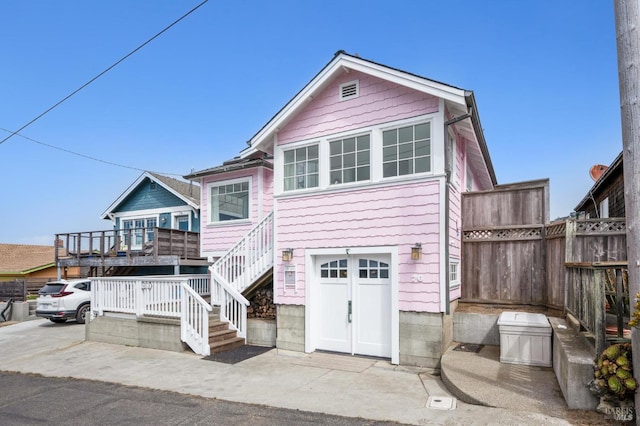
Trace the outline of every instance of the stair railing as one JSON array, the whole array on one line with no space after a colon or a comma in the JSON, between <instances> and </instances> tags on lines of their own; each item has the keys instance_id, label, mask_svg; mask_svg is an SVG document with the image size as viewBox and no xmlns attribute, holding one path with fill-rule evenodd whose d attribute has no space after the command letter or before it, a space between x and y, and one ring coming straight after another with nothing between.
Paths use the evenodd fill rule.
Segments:
<instances>
[{"instance_id":1,"label":"stair railing","mask_svg":"<svg viewBox=\"0 0 640 426\"><path fill-rule=\"evenodd\" d=\"M223 321L228 321L231 329L236 330L238 337L243 337L246 341L247 329L247 308L250 303L240 292L228 284L223 277L210 267L212 277L211 284L211 295L212 305L220 305L220 319Z\"/></svg>"},{"instance_id":2,"label":"stair railing","mask_svg":"<svg viewBox=\"0 0 640 426\"><path fill-rule=\"evenodd\" d=\"M212 265L211 269L217 273L223 281L240 293L248 287L257 279L273 266L273 211L257 224L233 247Z\"/></svg>"},{"instance_id":3,"label":"stair railing","mask_svg":"<svg viewBox=\"0 0 640 426\"><path fill-rule=\"evenodd\" d=\"M189 345L194 352L204 356L210 355L209 336L209 313L213 309L188 283L183 281L181 284L183 295L181 299L182 303L181 310L181 340Z\"/></svg>"}]
</instances>

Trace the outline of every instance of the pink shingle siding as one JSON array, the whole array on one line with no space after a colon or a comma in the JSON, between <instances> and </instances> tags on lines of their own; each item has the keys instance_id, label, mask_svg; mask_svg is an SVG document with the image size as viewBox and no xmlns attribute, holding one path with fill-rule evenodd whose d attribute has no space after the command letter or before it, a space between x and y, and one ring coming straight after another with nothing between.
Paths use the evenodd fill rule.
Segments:
<instances>
[{"instance_id":1,"label":"pink shingle siding","mask_svg":"<svg viewBox=\"0 0 640 426\"><path fill-rule=\"evenodd\" d=\"M279 132L278 143L283 144L304 140L323 135L358 129L369 125L402 119L438 111L439 105L439 99L359 72L352 71L341 76L335 80L306 106L304 110L300 113ZM340 84L355 80L359 80L359 97L342 101L339 98L339 88Z\"/></svg>"},{"instance_id":2,"label":"pink shingle siding","mask_svg":"<svg viewBox=\"0 0 640 426\"><path fill-rule=\"evenodd\" d=\"M439 183L432 180L373 188L366 188L301 197L278 199L277 204L277 220L276 233L280 247L294 248L294 258L291 264L297 265L298 294L283 291L282 264L276 266L276 290L278 294L278 303L291 304L304 304L304 291L305 273L304 266L305 248L317 248L383 246L397 246L399 253L399 310L439 312L439 268L438 264L439 218ZM423 243L423 261L417 262L410 260L411 247L417 242ZM421 275L422 282L413 282L414 275Z\"/></svg>"}]
</instances>

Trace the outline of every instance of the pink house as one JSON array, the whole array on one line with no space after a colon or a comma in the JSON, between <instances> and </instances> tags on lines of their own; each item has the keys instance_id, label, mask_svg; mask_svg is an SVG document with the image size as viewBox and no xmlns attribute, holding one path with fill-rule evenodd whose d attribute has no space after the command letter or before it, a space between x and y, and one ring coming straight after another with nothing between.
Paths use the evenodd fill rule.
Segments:
<instances>
[{"instance_id":1,"label":"pink house","mask_svg":"<svg viewBox=\"0 0 640 426\"><path fill-rule=\"evenodd\" d=\"M277 309L275 345L279 348L307 352L325 350L387 358L394 364L437 366L452 337L452 316L460 296L461 192L493 189L496 181L472 92L340 52L291 100L253 136L239 157L222 165L186 176L201 183L201 254L216 262L212 269L212 282L235 288L240 293L265 277L272 277L274 300Z\"/></svg>"}]
</instances>

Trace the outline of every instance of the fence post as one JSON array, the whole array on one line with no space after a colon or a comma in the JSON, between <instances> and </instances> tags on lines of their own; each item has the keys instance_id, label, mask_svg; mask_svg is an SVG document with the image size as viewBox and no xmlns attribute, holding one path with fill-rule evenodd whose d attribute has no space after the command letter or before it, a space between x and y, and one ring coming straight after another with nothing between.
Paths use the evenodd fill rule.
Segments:
<instances>
[{"instance_id":1,"label":"fence post","mask_svg":"<svg viewBox=\"0 0 640 426\"><path fill-rule=\"evenodd\" d=\"M606 269L596 268L594 270L594 276L593 285L595 288L593 293L594 297L595 310L594 327L596 356L599 356L605 348L606 334L606 320L605 297L605 289Z\"/></svg>"},{"instance_id":2,"label":"fence post","mask_svg":"<svg viewBox=\"0 0 640 426\"><path fill-rule=\"evenodd\" d=\"M135 308L136 316L143 316L144 312L144 305L142 285L142 281L140 280L136 280L135 283Z\"/></svg>"},{"instance_id":3,"label":"fence post","mask_svg":"<svg viewBox=\"0 0 640 426\"><path fill-rule=\"evenodd\" d=\"M575 262L582 261L579 259L574 259L574 244L576 232L576 219L568 219L566 222L565 248L565 262Z\"/></svg>"}]
</instances>

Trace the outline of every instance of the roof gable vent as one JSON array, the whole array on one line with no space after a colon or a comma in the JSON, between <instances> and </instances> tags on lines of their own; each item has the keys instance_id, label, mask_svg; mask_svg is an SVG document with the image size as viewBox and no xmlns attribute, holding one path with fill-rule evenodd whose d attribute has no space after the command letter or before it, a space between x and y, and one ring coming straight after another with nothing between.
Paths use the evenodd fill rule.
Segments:
<instances>
[{"instance_id":1,"label":"roof gable vent","mask_svg":"<svg viewBox=\"0 0 640 426\"><path fill-rule=\"evenodd\" d=\"M347 82L340 85L340 100L345 100L358 97L359 93L359 83L356 79L356 81Z\"/></svg>"}]
</instances>

